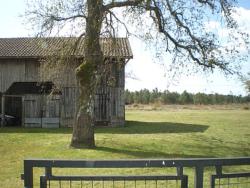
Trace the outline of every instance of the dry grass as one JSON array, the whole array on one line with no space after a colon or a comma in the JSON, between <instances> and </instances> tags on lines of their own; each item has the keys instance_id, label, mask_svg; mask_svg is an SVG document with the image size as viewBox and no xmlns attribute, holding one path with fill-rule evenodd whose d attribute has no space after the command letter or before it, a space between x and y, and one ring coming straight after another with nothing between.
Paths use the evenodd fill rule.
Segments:
<instances>
[{"instance_id":1,"label":"dry grass","mask_svg":"<svg viewBox=\"0 0 250 188\"><path fill-rule=\"evenodd\" d=\"M193 110L249 110L250 108L250 103L242 104L236 104L218 105L192 105L194 104L186 105L164 105L160 103L154 103L152 104L145 105L143 104L138 104L126 105L126 110L144 110L148 111L161 110L173 111L186 109Z\"/></svg>"}]
</instances>

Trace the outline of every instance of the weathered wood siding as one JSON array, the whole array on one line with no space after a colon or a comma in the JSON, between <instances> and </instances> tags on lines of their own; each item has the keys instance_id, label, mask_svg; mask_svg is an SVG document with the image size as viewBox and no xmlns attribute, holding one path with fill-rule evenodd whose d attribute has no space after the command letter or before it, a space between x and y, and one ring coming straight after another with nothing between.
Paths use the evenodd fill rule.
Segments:
<instances>
[{"instance_id":1,"label":"weathered wood siding","mask_svg":"<svg viewBox=\"0 0 250 188\"><path fill-rule=\"evenodd\" d=\"M76 110L77 104L78 104L79 88L77 87L64 87L60 90L62 91L61 100L61 109L60 118L61 126L64 127L72 127Z\"/></svg>"},{"instance_id":2,"label":"weathered wood siding","mask_svg":"<svg viewBox=\"0 0 250 188\"><path fill-rule=\"evenodd\" d=\"M115 126L124 125L125 117L124 96L124 90L121 88L113 88L111 94L111 125Z\"/></svg>"},{"instance_id":3,"label":"weathered wood siding","mask_svg":"<svg viewBox=\"0 0 250 188\"><path fill-rule=\"evenodd\" d=\"M29 60L23 59L0 59L0 92L4 93L10 87L12 83L17 82L37 82L41 81L40 76L39 77L40 73L40 63L38 59L27 59ZM75 62L72 62L72 67L69 68L64 70L64 72L59 72L62 76L61 83L61 87L69 87L76 86L77 84L75 73L75 68L79 65ZM50 80L46 80L46 78L43 78L43 81L52 81Z\"/></svg>"},{"instance_id":4,"label":"weathered wood siding","mask_svg":"<svg viewBox=\"0 0 250 188\"><path fill-rule=\"evenodd\" d=\"M25 115L24 120L24 126L27 127L32 127L53 128L58 128L60 123L60 96L56 95L25 95L24 99L23 110Z\"/></svg>"},{"instance_id":5,"label":"weathered wood siding","mask_svg":"<svg viewBox=\"0 0 250 188\"><path fill-rule=\"evenodd\" d=\"M45 128L59 128L60 126L60 107L61 109L60 100L61 95L47 95L49 96L44 96L45 100L45 111L42 118L42 127Z\"/></svg>"},{"instance_id":6,"label":"weathered wood siding","mask_svg":"<svg viewBox=\"0 0 250 188\"><path fill-rule=\"evenodd\" d=\"M26 82L30 81L35 82L39 81L39 75L38 77L39 71L39 65L38 61L34 60L28 60L22 59L18 60L14 59L10 59L6 60L0 59L0 92L6 92L6 90L10 87L13 82Z\"/></svg>"},{"instance_id":7,"label":"weathered wood siding","mask_svg":"<svg viewBox=\"0 0 250 188\"><path fill-rule=\"evenodd\" d=\"M125 76L125 67L124 62L112 62L111 71L111 75L110 75L114 81L113 85L111 86L106 86L104 85L100 86L95 96L94 108L96 124L99 125L106 125L117 126L124 125L125 119L125 100L124 96Z\"/></svg>"},{"instance_id":8,"label":"weathered wood siding","mask_svg":"<svg viewBox=\"0 0 250 188\"><path fill-rule=\"evenodd\" d=\"M111 92L110 87L100 87L97 91L95 96L94 103L94 110L96 125L107 125L111 122L110 121L111 106L110 101L111 95L110 90Z\"/></svg>"},{"instance_id":9,"label":"weathered wood siding","mask_svg":"<svg viewBox=\"0 0 250 188\"><path fill-rule=\"evenodd\" d=\"M24 99L23 109L24 113L24 126L27 127L41 127L42 109L42 96L40 95L26 95Z\"/></svg>"},{"instance_id":10,"label":"weathered wood siding","mask_svg":"<svg viewBox=\"0 0 250 188\"><path fill-rule=\"evenodd\" d=\"M65 127L72 126L73 124L75 114L78 103L79 90L77 87L74 69L77 65L76 63L72 63L73 68L70 70L62 81L61 90L62 95L56 99L45 98L41 95L26 95L23 102L24 124L27 127L56 127L60 126ZM112 69L111 76L115 79L115 83L112 87L108 86L101 86L95 95L94 110L96 120L101 125L109 125L116 126L123 125L125 120L125 101L124 96L125 74L124 62L121 63L117 62L112 62ZM38 60L29 60L21 59L17 60L13 59L5 60L0 59L0 92L4 92L15 82L39 82L39 69L40 65Z\"/></svg>"},{"instance_id":11,"label":"weathered wood siding","mask_svg":"<svg viewBox=\"0 0 250 188\"><path fill-rule=\"evenodd\" d=\"M115 68L112 70L114 70L113 75L115 77L116 83L115 87L111 88L111 123L109 123L113 126L120 126L124 125L125 121L125 95L124 91L125 83L125 67L124 62L120 62L122 63L118 63L114 64Z\"/></svg>"}]
</instances>

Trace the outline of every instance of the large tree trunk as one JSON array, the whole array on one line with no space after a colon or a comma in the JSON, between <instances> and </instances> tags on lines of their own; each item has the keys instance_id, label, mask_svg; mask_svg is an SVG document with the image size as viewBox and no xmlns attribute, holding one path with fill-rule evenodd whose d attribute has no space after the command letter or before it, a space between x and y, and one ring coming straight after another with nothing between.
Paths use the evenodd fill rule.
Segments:
<instances>
[{"instance_id":1,"label":"large tree trunk","mask_svg":"<svg viewBox=\"0 0 250 188\"><path fill-rule=\"evenodd\" d=\"M97 83L96 74L99 68L103 62L103 56L100 45L100 41L99 41L101 29L103 15L102 10L103 0L88 0L87 3L88 14L87 17L85 38L84 45L84 51L85 55L84 62L77 68L76 73L77 78L80 86L80 94L78 107L75 123L73 127L73 131L71 143L71 146L76 147L86 147L91 148L95 147L94 133L94 129L93 124L94 124L93 103L94 96L96 91Z\"/></svg>"}]
</instances>

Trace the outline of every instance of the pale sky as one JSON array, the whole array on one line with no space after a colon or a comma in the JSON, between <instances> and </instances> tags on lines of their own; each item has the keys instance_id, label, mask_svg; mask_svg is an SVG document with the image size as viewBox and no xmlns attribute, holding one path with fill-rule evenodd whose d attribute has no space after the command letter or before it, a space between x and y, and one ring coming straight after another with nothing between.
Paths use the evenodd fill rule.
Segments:
<instances>
[{"instance_id":1,"label":"pale sky","mask_svg":"<svg viewBox=\"0 0 250 188\"><path fill-rule=\"evenodd\" d=\"M133 74L137 79L126 78L126 88L130 90L138 90L146 88L151 90L157 87L158 89L182 92L182 91L186 90L193 93L200 92L210 93L233 94L237 95L241 94L245 96L246 92L241 82L235 77L229 77L227 78L222 74L216 71L214 74L205 75L202 72L190 75L185 75L185 71L183 74L177 76L174 80L168 76L172 74L166 71L170 63L167 59L163 62L155 63L153 58L154 54L147 50L145 44L137 38L129 38L134 56L133 60L130 60L126 67L126 71ZM23 24L23 19L19 16L24 13L26 4L25 5L26 0L0 0L0 21L1 25L0 30L0 38L19 37L25 37L32 36L33 32L27 27L29 26ZM239 0L239 7L240 16L236 19L242 24L240 25L250 31L250 0ZM250 72L250 60L243 65L243 73Z\"/></svg>"}]
</instances>

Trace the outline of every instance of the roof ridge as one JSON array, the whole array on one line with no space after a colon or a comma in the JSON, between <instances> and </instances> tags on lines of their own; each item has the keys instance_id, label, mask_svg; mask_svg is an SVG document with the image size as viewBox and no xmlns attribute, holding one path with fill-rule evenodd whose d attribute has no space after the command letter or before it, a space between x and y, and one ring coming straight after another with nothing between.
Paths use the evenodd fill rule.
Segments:
<instances>
[{"instance_id":1,"label":"roof ridge","mask_svg":"<svg viewBox=\"0 0 250 188\"><path fill-rule=\"evenodd\" d=\"M69 37L71 36L59 36L57 37L0 37L0 39L51 39L66 38L78 38L80 37L74 36ZM110 38L119 39L128 39L128 37L100 37L100 39L112 39ZM84 38L83 36L82 38Z\"/></svg>"}]
</instances>

